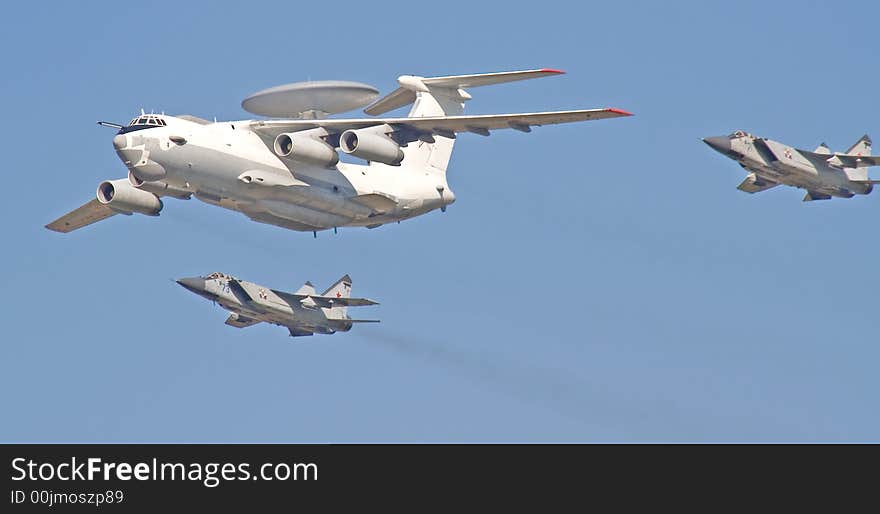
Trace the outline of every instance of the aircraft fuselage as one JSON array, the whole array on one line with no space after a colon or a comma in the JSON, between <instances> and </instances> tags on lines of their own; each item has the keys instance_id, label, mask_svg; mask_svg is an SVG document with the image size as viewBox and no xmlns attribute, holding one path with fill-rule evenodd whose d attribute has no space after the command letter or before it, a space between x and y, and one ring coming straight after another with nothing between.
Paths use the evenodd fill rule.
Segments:
<instances>
[{"instance_id":1,"label":"aircraft fuselage","mask_svg":"<svg viewBox=\"0 0 880 514\"><path fill-rule=\"evenodd\" d=\"M241 212L254 220L295 230L310 231L347 226L376 226L413 217L446 206L455 200L446 182L445 173L430 173L422 169L376 163L361 165L340 162L333 167L321 167L284 160L275 155L269 142L250 129L251 121L201 123L171 116L162 116L164 126L141 128L124 126L113 140L114 147L136 181L160 181L189 192L196 198L210 204ZM356 201L364 195L379 195L382 204Z\"/></svg>"},{"instance_id":2,"label":"aircraft fuselage","mask_svg":"<svg viewBox=\"0 0 880 514\"><path fill-rule=\"evenodd\" d=\"M735 160L745 169L755 174L757 182L768 181L799 188L818 194L844 198L872 193L873 185L851 180L852 169L830 165L828 161L834 155L809 152L785 145L776 141L757 137L740 132L727 136L714 137L704 139L713 149Z\"/></svg>"},{"instance_id":3,"label":"aircraft fuselage","mask_svg":"<svg viewBox=\"0 0 880 514\"><path fill-rule=\"evenodd\" d=\"M278 291L253 283L224 276L215 278L193 277L178 280L178 283L190 291L218 304L226 310L242 318L283 326L292 329L327 334L351 330L352 322L344 316L334 315L333 310L316 306L308 306L292 298L289 293Z\"/></svg>"}]
</instances>

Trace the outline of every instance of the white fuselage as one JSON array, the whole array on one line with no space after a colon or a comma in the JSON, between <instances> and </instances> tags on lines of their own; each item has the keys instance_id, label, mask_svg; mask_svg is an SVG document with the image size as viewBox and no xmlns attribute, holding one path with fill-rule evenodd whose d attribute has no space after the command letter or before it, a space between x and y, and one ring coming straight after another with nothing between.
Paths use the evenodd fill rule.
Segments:
<instances>
[{"instance_id":1,"label":"white fuselage","mask_svg":"<svg viewBox=\"0 0 880 514\"><path fill-rule=\"evenodd\" d=\"M312 231L345 226L376 226L413 217L446 206L455 200L447 184L445 174L421 165L408 165L405 158L400 166L390 166L374 162L366 166L340 162L332 167L320 167L279 158L271 149L272 143L250 129L251 121L204 123L163 115L165 125L145 128L124 127L114 139L114 148L137 180L162 182L189 192L204 202L241 212L254 220L295 230ZM369 194L369 201L357 200Z\"/></svg>"}]
</instances>

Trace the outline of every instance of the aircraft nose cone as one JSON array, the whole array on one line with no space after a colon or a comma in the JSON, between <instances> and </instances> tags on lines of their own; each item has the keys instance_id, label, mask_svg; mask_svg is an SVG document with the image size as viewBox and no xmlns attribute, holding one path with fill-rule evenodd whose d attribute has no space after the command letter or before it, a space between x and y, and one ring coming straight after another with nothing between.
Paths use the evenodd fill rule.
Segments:
<instances>
[{"instance_id":1,"label":"aircraft nose cone","mask_svg":"<svg viewBox=\"0 0 880 514\"><path fill-rule=\"evenodd\" d=\"M120 150L126 147L128 142L127 136L123 134L117 134L113 139L113 145L116 150Z\"/></svg>"},{"instance_id":2,"label":"aircraft nose cone","mask_svg":"<svg viewBox=\"0 0 880 514\"><path fill-rule=\"evenodd\" d=\"M712 148L720 153L725 154L729 154L731 150L731 146L730 139L725 136L718 136L714 137L708 137L703 139L703 142Z\"/></svg>"},{"instance_id":3,"label":"aircraft nose cone","mask_svg":"<svg viewBox=\"0 0 880 514\"><path fill-rule=\"evenodd\" d=\"M187 278L183 278L176 280L177 283L186 289L194 293L199 294L203 293L205 289L205 280L201 278L197 277L191 277Z\"/></svg>"}]
</instances>

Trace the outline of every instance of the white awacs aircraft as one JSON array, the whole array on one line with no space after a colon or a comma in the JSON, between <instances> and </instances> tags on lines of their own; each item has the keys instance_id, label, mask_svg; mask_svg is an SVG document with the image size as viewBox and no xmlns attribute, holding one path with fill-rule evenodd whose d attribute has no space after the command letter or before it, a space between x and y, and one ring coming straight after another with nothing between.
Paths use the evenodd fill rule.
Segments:
<instances>
[{"instance_id":1,"label":"white awacs aircraft","mask_svg":"<svg viewBox=\"0 0 880 514\"><path fill-rule=\"evenodd\" d=\"M375 227L445 208L456 199L446 180L446 170L457 133L468 132L486 136L493 130L511 128L525 132L535 126L629 116L627 111L612 108L587 110L470 116L463 115L464 102L472 97L464 89L559 74L560 70L536 70L439 77L400 76L398 89L367 107L365 113L375 116L413 103L408 117L349 119L323 118L327 114L362 106L379 94L371 87L349 82L306 83L263 91L244 101L243 106L252 112L283 112L287 119L211 122L191 116L143 114L126 126L102 122L119 130L112 143L130 173L127 178L102 182L97 189L97 198L47 225L52 231L69 232L119 213L158 215L164 205L159 197L192 198L243 213L253 220L300 231L316 231L345 226ZM369 162L366 166L340 162L337 150Z\"/></svg>"}]
</instances>

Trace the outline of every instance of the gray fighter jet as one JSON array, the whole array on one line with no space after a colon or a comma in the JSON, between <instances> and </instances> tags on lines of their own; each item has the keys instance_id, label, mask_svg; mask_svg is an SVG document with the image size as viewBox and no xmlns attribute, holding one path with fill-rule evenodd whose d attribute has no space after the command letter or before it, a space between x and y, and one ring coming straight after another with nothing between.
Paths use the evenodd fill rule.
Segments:
<instances>
[{"instance_id":1,"label":"gray fighter jet","mask_svg":"<svg viewBox=\"0 0 880 514\"><path fill-rule=\"evenodd\" d=\"M238 328L242 328L265 322L287 327L291 336L310 336L314 334L332 334L339 331L349 331L354 323L373 323L379 320L355 320L347 316L347 307L378 305L373 300L351 297L351 278L346 274L319 296L311 283L307 282L293 294L272 289L216 272L204 277L181 278L176 282L193 293L218 303L231 313L225 324Z\"/></svg>"},{"instance_id":2,"label":"gray fighter jet","mask_svg":"<svg viewBox=\"0 0 880 514\"><path fill-rule=\"evenodd\" d=\"M880 181L868 179L867 167L880 165L880 157L871 157L871 140L866 134L845 153L833 153L824 143L812 152L788 146L775 141L755 136L742 131L737 131L728 136L708 137L702 140L713 149L735 160L750 174L738 187L742 192L757 193L782 184L807 190L804 201L825 200L835 197L850 198L857 194L866 195L871 193L874 185Z\"/></svg>"}]
</instances>

